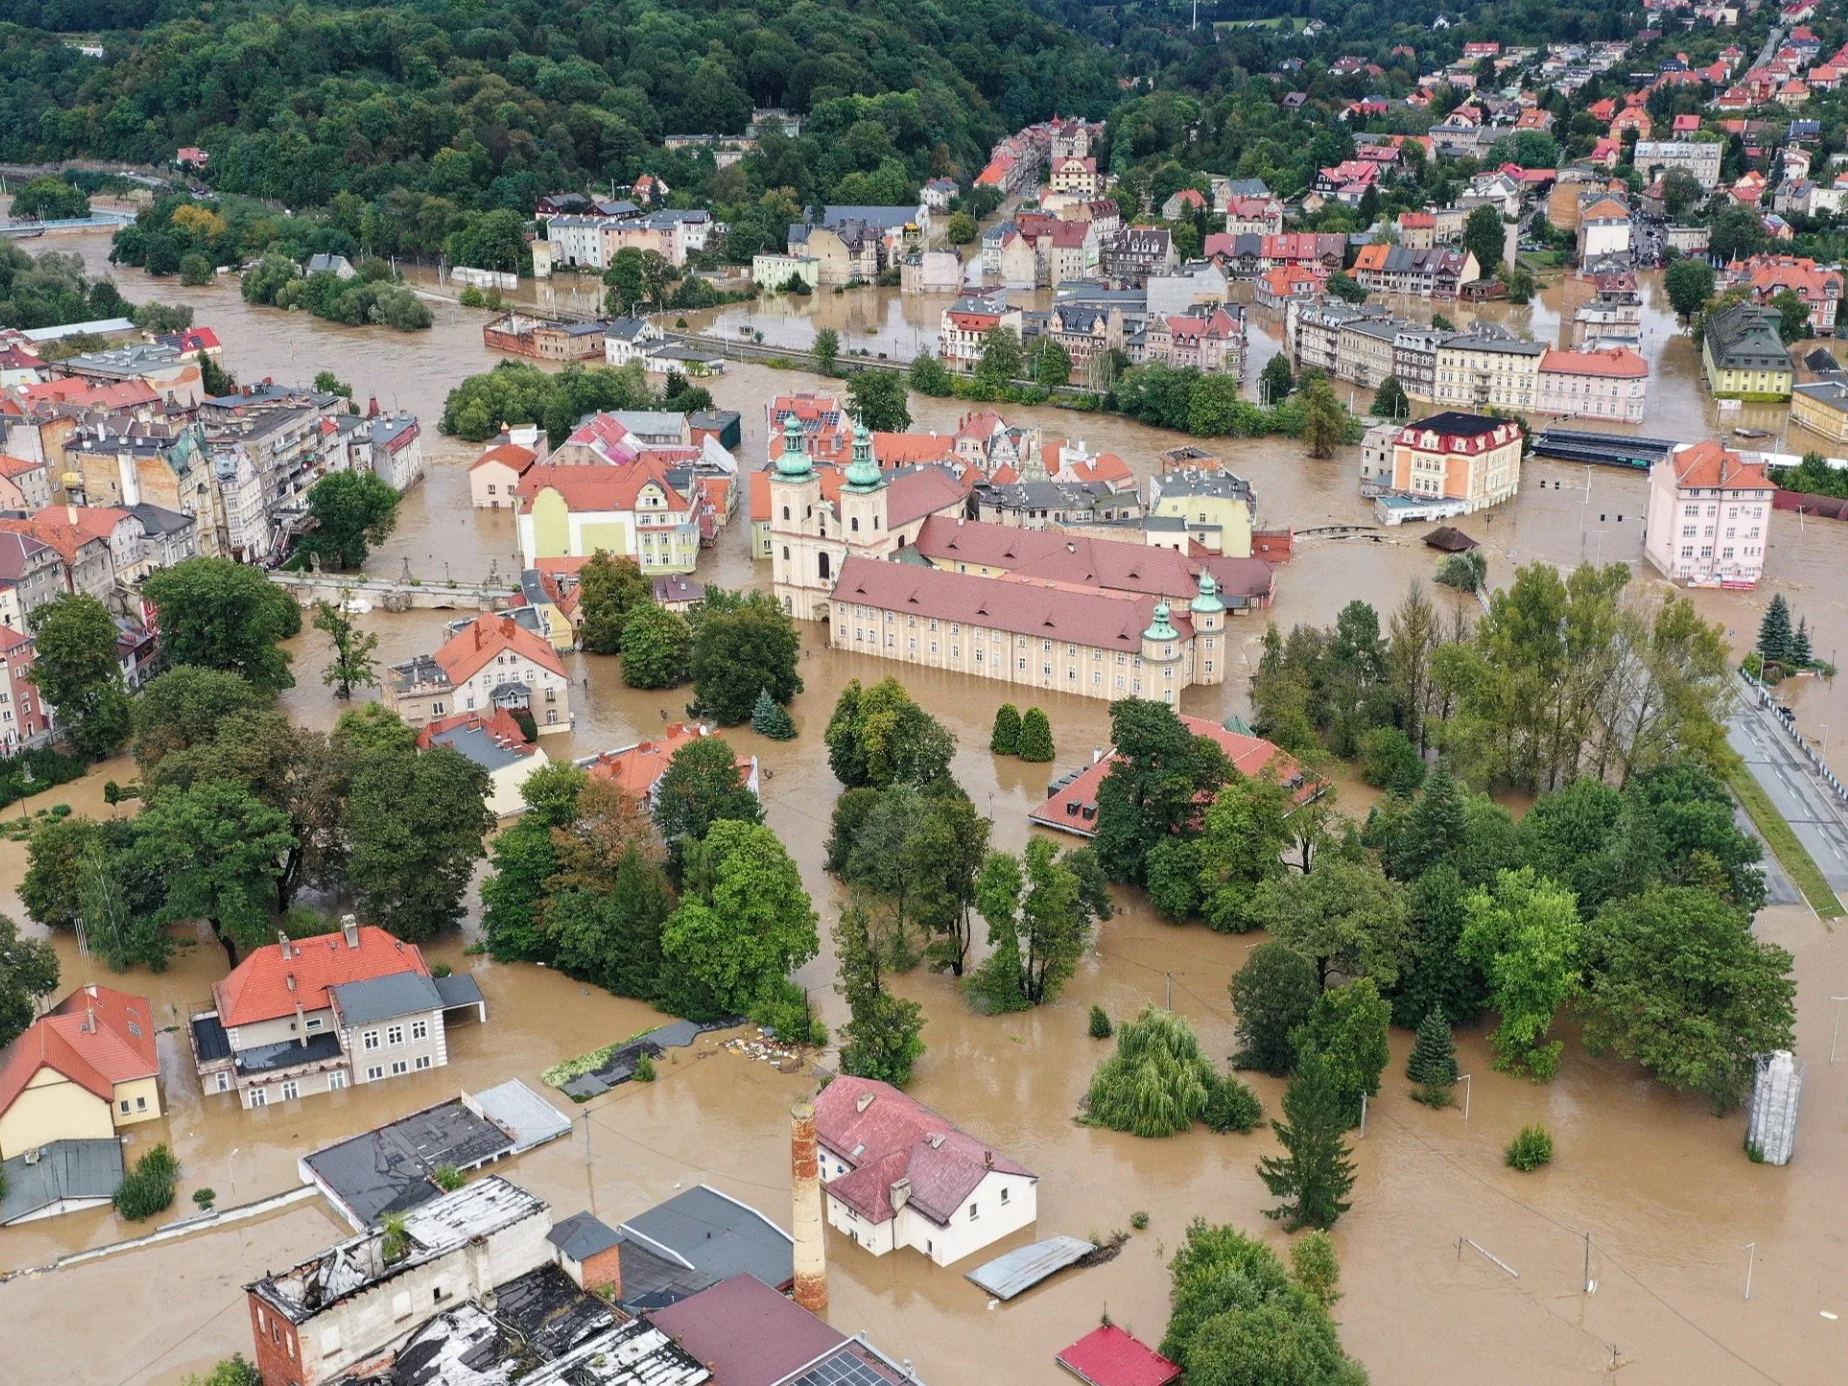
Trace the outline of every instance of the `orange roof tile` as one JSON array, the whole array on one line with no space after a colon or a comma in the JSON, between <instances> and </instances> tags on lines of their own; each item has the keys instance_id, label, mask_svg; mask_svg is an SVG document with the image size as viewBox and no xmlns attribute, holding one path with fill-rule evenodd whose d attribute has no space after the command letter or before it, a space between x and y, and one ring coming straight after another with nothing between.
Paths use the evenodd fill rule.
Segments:
<instances>
[{"instance_id":1,"label":"orange roof tile","mask_svg":"<svg viewBox=\"0 0 1848 1386\"><path fill-rule=\"evenodd\" d=\"M536 454L533 450L517 444L505 443L488 449L470 467L470 471L492 462L499 462L513 469L517 474L522 473L536 461Z\"/></svg>"},{"instance_id":2,"label":"orange roof tile","mask_svg":"<svg viewBox=\"0 0 1848 1386\"><path fill-rule=\"evenodd\" d=\"M1762 464L1745 462L1739 454L1728 450L1716 440L1709 439L1685 448L1672 455L1669 460L1675 471L1677 486L1690 489L1770 489L1772 485Z\"/></svg>"},{"instance_id":3,"label":"orange roof tile","mask_svg":"<svg viewBox=\"0 0 1848 1386\"><path fill-rule=\"evenodd\" d=\"M1638 352L1626 347L1613 347L1597 350L1573 351L1550 348L1542 355L1539 371L1603 377L1644 378L1650 373L1647 362Z\"/></svg>"},{"instance_id":4,"label":"orange roof tile","mask_svg":"<svg viewBox=\"0 0 1848 1386\"><path fill-rule=\"evenodd\" d=\"M293 1014L298 1001L305 1012L326 1009L331 1004L327 989L345 983L407 972L429 975L429 969L416 945L403 942L376 926L362 925L357 929L358 947L349 946L341 931L288 942L286 956L281 941L250 952L229 975L213 985L214 996L221 1024L232 1027Z\"/></svg>"},{"instance_id":5,"label":"orange roof tile","mask_svg":"<svg viewBox=\"0 0 1848 1386\"><path fill-rule=\"evenodd\" d=\"M527 630L508 617L490 611L479 616L436 651L434 658L453 685L460 685L502 653L514 653L562 677L566 674L562 662L550 643L535 633Z\"/></svg>"},{"instance_id":6,"label":"orange roof tile","mask_svg":"<svg viewBox=\"0 0 1848 1386\"><path fill-rule=\"evenodd\" d=\"M6 1110L42 1067L49 1067L108 1102L115 1084L159 1074L152 1011L148 999L93 983L75 991L19 1035L0 1058L0 1113Z\"/></svg>"},{"instance_id":7,"label":"orange roof tile","mask_svg":"<svg viewBox=\"0 0 1848 1386\"><path fill-rule=\"evenodd\" d=\"M577 512L595 512L633 510L642 487L653 481L666 495L669 510L688 510L688 499L670 484L661 463L645 457L625 466L534 465L527 470L515 487L515 494L523 498L535 497L547 487L558 493L570 510Z\"/></svg>"}]
</instances>

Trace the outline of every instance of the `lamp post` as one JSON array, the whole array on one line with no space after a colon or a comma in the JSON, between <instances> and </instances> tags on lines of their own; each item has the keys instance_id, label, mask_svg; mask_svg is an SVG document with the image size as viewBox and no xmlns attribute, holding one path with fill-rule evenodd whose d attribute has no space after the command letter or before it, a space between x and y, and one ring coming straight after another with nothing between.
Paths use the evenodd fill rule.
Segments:
<instances>
[{"instance_id":1,"label":"lamp post","mask_svg":"<svg viewBox=\"0 0 1848 1386\"><path fill-rule=\"evenodd\" d=\"M1471 1075L1465 1073L1458 1078L1465 1084L1465 1100L1463 1118L1467 1122L1470 1113L1471 1085Z\"/></svg>"}]
</instances>

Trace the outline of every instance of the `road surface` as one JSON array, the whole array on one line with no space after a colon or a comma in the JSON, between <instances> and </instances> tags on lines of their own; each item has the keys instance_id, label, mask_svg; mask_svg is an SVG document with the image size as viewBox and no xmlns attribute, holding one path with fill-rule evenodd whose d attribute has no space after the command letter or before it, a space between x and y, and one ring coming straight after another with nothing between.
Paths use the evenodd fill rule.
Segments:
<instances>
[{"instance_id":1,"label":"road surface","mask_svg":"<svg viewBox=\"0 0 1848 1386\"><path fill-rule=\"evenodd\" d=\"M1807 760L1767 712L1745 704L1737 710L1728 730L1728 740L1816 862L1829 885L1839 893L1848 889L1848 823L1833 793L1824 787Z\"/></svg>"}]
</instances>

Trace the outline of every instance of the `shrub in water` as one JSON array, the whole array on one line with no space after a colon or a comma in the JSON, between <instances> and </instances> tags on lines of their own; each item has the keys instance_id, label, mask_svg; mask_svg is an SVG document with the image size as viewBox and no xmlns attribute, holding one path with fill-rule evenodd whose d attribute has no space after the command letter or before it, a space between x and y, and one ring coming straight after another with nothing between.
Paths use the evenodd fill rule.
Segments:
<instances>
[{"instance_id":1,"label":"shrub in water","mask_svg":"<svg viewBox=\"0 0 1848 1386\"><path fill-rule=\"evenodd\" d=\"M1550 1162L1553 1154L1553 1140L1550 1134L1542 1125L1536 1123L1523 1126L1505 1152L1505 1163L1524 1172L1533 1170Z\"/></svg>"},{"instance_id":2,"label":"shrub in water","mask_svg":"<svg viewBox=\"0 0 1848 1386\"><path fill-rule=\"evenodd\" d=\"M1090 1010L1088 1032L1093 1039L1107 1039L1113 1035L1113 1026L1107 1014L1101 1006L1093 1005Z\"/></svg>"}]
</instances>

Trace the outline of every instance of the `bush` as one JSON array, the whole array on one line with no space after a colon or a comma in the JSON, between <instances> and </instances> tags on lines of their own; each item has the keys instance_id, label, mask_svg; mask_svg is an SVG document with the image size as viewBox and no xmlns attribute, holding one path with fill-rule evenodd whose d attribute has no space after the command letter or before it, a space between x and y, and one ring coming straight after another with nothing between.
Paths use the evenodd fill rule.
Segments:
<instances>
[{"instance_id":1,"label":"bush","mask_svg":"<svg viewBox=\"0 0 1848 1386\"><path fill-rule=\"evenodd\" d=\"M1505 1163L1526 1173L1551 1162L1553 1154L1553 1139L1545 1127L1536 1122L1523 1126L1505 1151Z\"/></svg>"},{"instance_id":2,"label":"bush","mask_svg":"<svg viewBox=\"0 0 1848 1386\"><path fill-rule=\"evenodd\" d=\"M1095 1068L1086 1096L1086 1122L1145 1137L1163 1137L1185 1132L1203 1113L1218 1081L1190 1023L1184 1018L1149 1005L1117 1034L1117 1050Z\"/></svg>"},{"instance_id":3,"label":"bush","mask_svg":"<svg viewBox=\"0 0 1848 1386\"><path fill-rule=\"evenodd\" d=\"M1106 1039L1111 1037L1114 1032L1112 1023L1104 1009L1099 1005L1093 1005L1090 1009L1088 1029L1089 1036L1094 1039Z\"/></svg>"},{"instance_id":4,"label":"bush","mask_svg":"<svg viewBox=\"0 0 1848 1386\"><path fill-rule=\"evenodd\" d=\"M990 752L997 755L1015 755L1018 751L1021 728L1020 714L1016 706L1011 703L1003 703L996 712L991 733Z\"/></svg>"},{"instance_id":5,"label":"bush","mask_svg":"<svg viewBox=\"0 0 1848 1386\"><path fill-rule=\"evenodd\" d=\"M479 287L471 284L463 288L458 296L458 305L469 308L483 308L486 304L486 299Z\"/></svg>"},{"instance_id":6,"label":"bush","mask_svg":"<svg viewBox=\"0 0 1848 1386\"><path fill-rule=\"evenodd\" d=\"M203 1211L210 1211L216 1199L215 1190L209 1186L196 1189L192 1195L193 1202Z\"/></svg>"},{"instance_id":7,"label":"bush","mask_svg":"<svg viewBox=\"0 0 1848 1386\"><path fill-rule=\"evenodd\" d=\"M1404 732L1395 727L1381 726L1366 733L1361 743L1361 765L1363 779L1369 784L1403 797L1412 795L1424 780L1426 766L1416 747Z\"/></svg>"},{"instance_id":8,"label":"bush","mask_svg":"<svg viewBox=\"0 0 1848 1386\"><path fill-rule=\"evenodd\" d=\"M827 1028L813 1012L803 989L788 978L778 978L766 985L764 993L749 1009L750 1018L784 1044L820 1046L827 1044Z\"/></svg>"},{"instance_id":9,"label":"bush","mask_svg":"<svg viewBox=\"0 0 1848 1386\"><path fill-rule=\"evenodd\" d=\"M643 1053L638 1056L633 1073L633 1079L638 1082L647 1083L653 1083L657 1078L657 1073L652 1056Z\"/></svg>"},{"instance_id":10,"label":"bush","mask_svg":"<svg viewBox=\"0 0 1848 1386\"><path fill-rule=\"evenodd\" d=\"M1056 755L1048 718L1042 709L1030 706L1022 716L1016 754L1024 761L1040 763L1052 761Z\"/></svg>"},{"instance_id":11,"label":"bush","mask_svg":"<svg viewBox=\"0 0 1848 1386\"><path fill-rule=\"evenodd\" d=\"M441 978L451 976L453 971L452 965L446 962L440 962L431 964L430 973L433 978Z\"/></svg>"},{"instance_id":12,"label":"bush","mask_svg":"<svg viewBox=\"0 0 1848 1386\"><path fill-rule=\"evenodd\" d=\"M169 1207L174 1199L174 1187L179 1167L169 1148L160 1143L144 1154L129 1173L124 1176L114 1196L115 1209L125 1219L137 1221L151 1217Z\"/></svg>"},{"instance_id":13,"label":"bush","mask_svg":"<svg viewBox=\"0 0 1848 1386\"><path fill-rule=\"evenodd\" d=\"M1132 1213L1130 1220L1132 1228L1138 1231L1144 1230L1149 1226L1150 1216L1145 1210Z\"/></svg>"},{"instance_id":14,"label":"bush","mask_svg":"<svg viewBox=\"0 0 1848 1386\"><path fill-rule=\"evenodd\" d=\"M1262 1115L1261 1102L1252 1090L1235 1076L1226 1075L1219 1077L1210 1091L1202 1116L1206 1125L1215 1132L1224 1133L1230 1131L1249 1132L1257 1125Z\"/></svg>"},{"instance_id":15,"label":"bush","mask_svg":"<svg viewBox=\"0 0 1848 1386\"><path fill-rule=\"evenodd\" d=\"M448 1163L441 1163L434 1168L431 1177L433 1183L446 1193L460 1188L465 1181L462 1174L455 1165Z\"/></svg>"}]
</instances>

